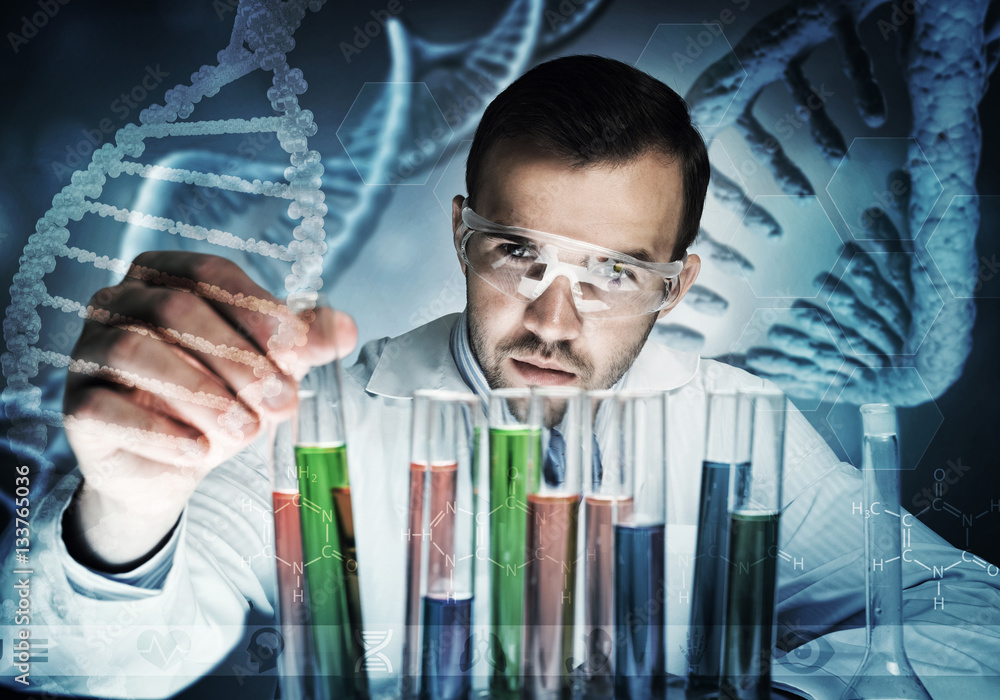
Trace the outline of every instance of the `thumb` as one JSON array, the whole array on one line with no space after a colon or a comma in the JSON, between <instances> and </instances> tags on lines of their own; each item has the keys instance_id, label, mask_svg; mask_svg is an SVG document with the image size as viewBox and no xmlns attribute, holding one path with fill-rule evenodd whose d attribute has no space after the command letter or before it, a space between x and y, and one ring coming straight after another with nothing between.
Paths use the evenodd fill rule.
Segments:
<instances>
[{"instance_id":1,"label":"thumb","mask_svg":"<svg viewBox=\"0 0 1000 700\"><path fill-rule=\"evenodd\" d=\"M307 374L310 368L323 365L350 354L356 346L358 334L356 323L349 314L327 307L319 307L300 312L296 315L301 324L293 336L292 342L288 344L293 346L273 350L269 353L282 370L299 381Z\"/></svg>"}]
</instances>

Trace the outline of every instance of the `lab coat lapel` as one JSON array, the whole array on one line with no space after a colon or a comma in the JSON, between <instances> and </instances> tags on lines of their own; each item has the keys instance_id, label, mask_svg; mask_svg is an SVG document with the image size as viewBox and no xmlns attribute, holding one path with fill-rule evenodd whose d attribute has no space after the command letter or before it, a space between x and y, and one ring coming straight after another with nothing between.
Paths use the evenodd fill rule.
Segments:
<instances>
[{"instance_id":1,"label":"lab coat lapel","mask_svg":"<svg viewBox=\"0 0 1000 700\"><path fill-rule=\"evenodd\" d=\"M699 374L700 357L695 354L677 351L654 342L647 342L627 374L624 385L624 389L645 389L672 390L687 384Z\"/></svg>"},{"instance_id":2,"label":"lab coat lapel","mask_svg":"<svg viewBox=\"0 0 1000 700\"><path fill-rule=\"evenodd\" d=\"M389 398L409 399L417 389L437 389L467 392L471 390L463 379L453 359L450 346L451 331L458 318L458 314L450 314L387 341L376 366L366 386L367 392Z\"/></svg>"}]
</instances>

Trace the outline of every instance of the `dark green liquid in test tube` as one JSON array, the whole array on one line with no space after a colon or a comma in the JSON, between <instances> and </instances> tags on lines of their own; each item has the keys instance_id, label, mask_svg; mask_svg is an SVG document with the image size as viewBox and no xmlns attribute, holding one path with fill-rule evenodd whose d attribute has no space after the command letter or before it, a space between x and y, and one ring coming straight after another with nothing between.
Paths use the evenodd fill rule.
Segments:
<instances>
[{"instance_id":1,"label":"dark green liquid in test tube","mask_svg":"<svg viewBox=\"0 0 1000 700\"><path fill-rule=\"evenodd\" d=\"M748 513L732 512L730 516L729 545L729 570L725 640L726 649L722 680L723 696L744 700L770 697L770 663L773 645L773 631L779 521L779 513Z\"/></svg>"},{"instance_id":2,"label":"dark green liquid in test tube","mask_svg":"<svg viewBox=\"0 0 1000 700\"><path fill-rule=\"evenodd\" d=\"M523 623L527 505L526 489L529 459L539 468L541 464L541 430L519 426L511 428L490 428L490 556L493 561L490 580L491 596L491 627L502 648L493 654L496 660L490 689L498 697L519 694L522 653L522 627Z\"/></svg>"},{"instance_id":3,"label":"dark green liquid in test tube","mask_svg":"<svg viewBox=\"0 0 1000 700\"><path fill-rule=\"evenodd\" d=\"M325 686L331 698L367 698L367 677L363 670L355 674L356 663L364 652L359 641L362 627L357 561L346 451L346 445L295 446L302 504L301 510L303 553L317 663L318 686Z\"/></svg>"}]
</instances>

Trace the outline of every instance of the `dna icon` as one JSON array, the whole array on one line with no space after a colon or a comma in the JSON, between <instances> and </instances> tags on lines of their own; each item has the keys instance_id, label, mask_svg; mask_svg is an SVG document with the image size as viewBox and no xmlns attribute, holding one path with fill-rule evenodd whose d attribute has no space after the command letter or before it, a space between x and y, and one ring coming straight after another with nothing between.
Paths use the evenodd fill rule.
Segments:
<instances>
[{"instance_id":1,"label":"dna icon","mask_svg":"<svg viewBox=\"0 0 1000 700\"><path fill-rule=\"evenodd\" d=\"M356 640L364 649L364 655L356 661L355 672L368 671L377 671L392 674L392 665L390 659L381 651L388 646L392 636L392 630L385 630L381 631L373 630L356 634Z\"/></svg>"}]
</instances>

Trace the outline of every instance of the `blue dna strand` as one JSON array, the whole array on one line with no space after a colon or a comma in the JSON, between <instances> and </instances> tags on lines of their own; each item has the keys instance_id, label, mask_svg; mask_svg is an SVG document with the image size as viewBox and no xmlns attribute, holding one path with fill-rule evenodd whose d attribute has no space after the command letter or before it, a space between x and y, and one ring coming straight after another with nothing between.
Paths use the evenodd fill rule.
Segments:
<instances>
[{"instance_id":1,"label":"blue dna strand","mask_svg":"<svg viewBox=\"0 0 1000 700\"><path fill-rule=\"evenodd\" d=\"M477 39L451 44L429 42L406 29L396 18L389 21L386 28L392 65L386 83L366 85L361 94L374 97L359 110L352 109L337 133L344 150L323 157L321 187L326 199L328 236L323 268L328 272L347 268L367 241L395 190L383 186L415 181L436 164L450 146L473 131L489 101L525 70L532 58L565 42L595 18L607 2L588 0L568 15L551 0L514 0L493 29ZM283 243L290 238L292 221L282 214L281 196L262 202L231 194L246 189L224 190L209 197L203 192L204 180L195 179L186 171L239 173L238 181L280 182L285 165L264 159L233 158L231 154L205 149L181 149L167 153L154 165L128 170L146 178L138 193L136 207L151 214L170 217L178 212L192 212L192 201L204 202L195 214L207 230L238 230L258 248L281 252ZM231 249L226 255L255 274L259 282L276 293L284 287L284 269L280 255L263 259L242 249ZM127 260L145 250L163 247L163 233L135 223L125 233L120 257ZM173 244L180 248L201 249L198 236L185 235Z\"/></svg>"},{"instance_id":2,"label":"blue dna strand","mask_svg":"<svg viewBox=\"0 0 1000 700\"><path fill-rule=\"evenodd\" d=\"M982 147L977 109L997 60L1000 41L996 18L987 15L987 0L977 0L958 6L938 0L918 3L913 13L878 21L884 39L897 43L912 119L907 135L888 139L856 139L850 147L825 104L815 105L816 85L809 82L803 64L831 38L839 47L845 74L854 88L854 107L870 130L887 121L886 100L872 73L871 62L857 26L884 2L866 0L832 3L814 1L789 4L760 20L733 49L698 75L686 93L694 119L709 140L730 128L786 198L808 204L817 194L803 160L837 169L825 190L852 233L831 258L838 261L814 279L815 298L788 290L757 296L796 299L751 347L728 359L775 381L793 396L856 403L883 401L902 406L920 404L941 395L959 377L970 350L977 276L976 235L995 236L989 221L980 232L979 205L974 182ZM811 228L783 226L769 197L751 196L746 185L717 167L714 152L711 196L743 221L735 235L703 231L697 251L728 275L742 275L758 290L763 262L772 257L791 269L802 264L797 252L782 254L815 233ZM759 115L768 114L766 90L774 84L783 84L796 107L806 112L811 153L768 129ZM733 299L696 290L690 306L703 314L726 313ZM695 348L700 334L687 324L667 323L660 328L661 337Z\"/></svg>"},{"instance_id":3,"label":"blue dna strand","mask_svg":"<svg viewBox=\"0 0 1000 700\"><path fill-rule=\"evenodd\" d=\"M385 26L392 60L386 82L378 84L360 119L337 130L344 151L323 156L309 144L318 131L312 112L299 104L308 87L302 69L290 67L285 56L295 45L293 35L308 11L319 11L323 0L240 0L228 46L218 53L218 65L199 68L188 83L166 91L165 102L142 111L138 124L124 126L56 196L24 248L4 326L8 352L3 357L11 441L16 449L44 450L47 441L46 426L61 426L67 419L51 406L58 398L62 370L90 373L155 391L145 380L110 367L96 367L71 360L65 341L40 343L42 324L62 315L67 338L82 319L102 320L98 311L63 290L67 280L105 279L110 275L156 274L152 271L130 271L130 260L144 250L170 248L216 252L237 262L275 294L320 288L324 271L342 269L356 258L394 191L365 183L396 183L415 146L426 150L413 171L429 170L456 136L470 133L490 100L528 66L530 59L561 44L592 22L606 3L602 0L576 3L571 12L552 0L514 0L492 30L480 38L457 44L434 44L411 34L396 18ZM203 97L222 101L222 114L239 112L230 89L220 98L219 91L259 70L272 74L267 99L275 114L189 120ZM438 104L459 106L448 114L448 138L433 137ZM220 301L261 306L259 300L230 299L222 289L197 290ZM227 138L247 143L276 142L276 146L246 155ZM228 417L227 427L233 429L250 416L242 412ZM119 235L109 235L109 222L121 223ZM258 392L265 391L269 377L262 376Z\"/></svg>"},{"instance_id":4,"label":"blue dna strand","mask_svg":"<svg viewBox=\"0 0 1000 700\"><path fill-rule=\"evenodd\" d=\"M540 57L557 49L595 21L608 4L608 0L583 0L567 3L563 0L513 0L492 29L476 39L457 42L433 42L406 30L402 32L402 51L393 53L393 61L404 61L412 65L413 79L426 86L426 95L414 97L399 144L397 159L400 164L413 162L411 155L419 149L419 161L413 164L409 177L431 169L449 149L472 134L489 102ZM443 117L452 137L446 140L434 136ZM390 185L398 181L397 177L389 180Z\"/></svg>"},{"instance_id":5,"label":"blue dna strand","mask_svg":"<svg viewBox=\"0 0 1000 700\"><path fill-rule=\"evenodd\" d=\"M157 271L131 269L127 259L71 244L71 223L94 216L186 238L203 240L215 246L285 263L285 287L290 290L316 289L320 286L327 210L319 183L323 169L318 152L309 149L309 139L318 131L311 112L300 107L298 98L308 87L300 70L289 67L285 54L294 47L293 34L308 10L318 11L322 1L271 2L248 0L239 4L229 45L218 54L218 65L202 67L191 76L191 83L166 91L165 104L152 106L140 113L140 124L130 124L117 132L115 141L95 151L87 168L73 173L69 184L56 194L24 248L4 326L8 352L3 355L3 368L9 384L4 396L13 425L8 434L15 449L43 450L46 439L45 425L63 425L71 419L41 405L42 387L31 385L42 365L104 376L131 387L147 381L116 369L75 361L62 352L37 348L43 308L105 322L100 310L50 291L50 284L87 266L113 273L162 277ZM299 221L286 243L260 241L223 230L206 228L100 200L108 180L124 174L162 181L180 182L281 200L287 204L289 216ZM243 178L238 175L145 164L139 161L149 143L161 139L272 132L288 159L283 182ZM197 103L258 69L272 74L272 86L267 95L276 116L189 121ZM294 328L274 305L258 299L235 297L215 287L203 285L191 291L221 302L245 306L278 316L287 343ZM260 400L273 378L264 371L248 396ZM197 344L201 339L180 337L175 342ZM232 419L238 422L248 416L235 410ZM183 398L197 402L203 398L189 392ZM162 436L144 435L149 441L171 440ZM178 386L164 391L182 391ZM165 278L164 284L178 284Z\"/></svg>"}]
</instances>

